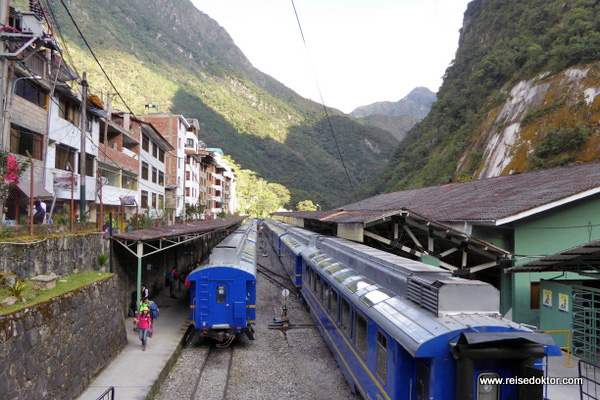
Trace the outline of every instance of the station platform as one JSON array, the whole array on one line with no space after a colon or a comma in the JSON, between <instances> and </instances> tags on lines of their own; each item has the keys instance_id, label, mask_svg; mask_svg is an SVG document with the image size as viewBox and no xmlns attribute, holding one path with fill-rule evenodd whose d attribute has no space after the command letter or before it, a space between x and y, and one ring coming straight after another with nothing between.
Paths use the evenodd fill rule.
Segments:
<instances>
[{"instance_id":1,"label":"station platform","mask_svg":"<svg viewBox=\"0 0 600 400\"><path fill-rule=\"evenodd\" d=\"M88 387L77 399L82 400L95 400L111 387L115 388L114 399L141 400L146 399L156 381L158 381L162 372L177 350L189 323L189 305L186 289L182 284L182 290L175 291L178 299L170 299L168 288L154 298L149 298L158 305L160 312L159 318L155 321L153 337L148 339L146 351L142 351L141 342L138 337L138 333L133 331L133 318L126 318L126 326L128 343L118 356L92 381Z\"/></svg>"},{"instance_id":2,"label":"station platform","mask_svg":"<svg viewBox=\"0 0 600 400\"><path fill-rule=\"evenodd\" d=\"M570 357L569 363L570 367L565 366L567 363L567 357L565 352L563 352L561 357L549 357L548 377L560 377L565 378L570 377L575 378L579 376L578 363L580 359L572 355ZM579 385L548 385L547 390L547 398L551 400L567 400L580 399L580 389Z\"/></svg>"}]
</instances>

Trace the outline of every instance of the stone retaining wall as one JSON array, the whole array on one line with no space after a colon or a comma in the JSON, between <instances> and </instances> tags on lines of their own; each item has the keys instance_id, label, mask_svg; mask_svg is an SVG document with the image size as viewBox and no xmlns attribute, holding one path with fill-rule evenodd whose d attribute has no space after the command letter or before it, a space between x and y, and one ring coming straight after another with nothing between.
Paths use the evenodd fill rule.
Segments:
<instances>
[{"instance_id":1,"label":"stone retaining wall","mask_svg":"<svg viewBox=\"0 0 600 400\"><path fill-rule=\"evenodd\" d=\"M15 313L0 317L0 399L24 400L29 399L73 399L83 392L94 376L100 372L123 348L127 342L124 317L119 299L118 277L114 275L84 287Z\"/></svg>"},{"instance_id":2,"label":"stone retaining wall","mask_svg":"<svg viewBox=\"0 0 600 400\"><path fill-rule=\"evenodd\" d=\"M99 269L97 256L102 252L109 253L109 241L102 238L102 234L98 233L91 234L79 234L67 235L60 237L48 238L38 242L23 244L0 244L0 270L11 271L20 278L28 278L38 275L53 272L58 275L67 275L73 273L76 269L80 271ZM108 264L105 269L108 270Z\"/></svg>"}]
</instances>

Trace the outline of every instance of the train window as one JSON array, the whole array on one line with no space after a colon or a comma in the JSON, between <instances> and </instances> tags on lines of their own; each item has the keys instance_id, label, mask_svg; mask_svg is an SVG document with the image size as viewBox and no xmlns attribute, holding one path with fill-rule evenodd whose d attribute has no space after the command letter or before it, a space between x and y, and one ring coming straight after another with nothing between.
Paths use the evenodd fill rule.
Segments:
<instances>
[{"instance_id":1,"label":"train window","mask_svg":"<svg viewBox=\"0 0 600 400\"><path fill-rule=\"evenodd\" d=\"M224 285L220 285L216 287L216 299L217 303L225 303L226 301L226 288Z\"/></svg>"},{"instance_id":2,"label":"train window","mask_svg":"<svg viewBox=\"0 0 600 400\"><path fill-rule=\"evenodd\" d=\"M332 289L331 292L331 297L330 308L333 319L337 324L338 318L338 295L336 291Z\"/></svg>"},{"instance_id":3,"label":"train window","mask_svg":"<svg viewBox=\"0 0 600 400\"><path fill-rule=\"evenodd\" d=\"M377 333L376 360L376 371L378 376L385 385L386 383L387 359L387 337L379 331Z\"/></svg>"},{"instance_id":4,"label":"train window","mask_svg":"<svg viewBox=\"0 0 600 400\"><path fill-rule=\"evenodd\" d=\"M329 308L328 302L329 292L329 287L328 283L323 280L322 285L322 301L323 305L327 308Z\"/></svg>"},{"instance_id":5,"label":"train window","mask_svg":"<svg viewBox=\"0 0 600 400\"><path fill-rule=\"evenodd\" d=\"M420 360L418 364L417 377L417 400L429 400L430 396L429 395L430 391L429 388L430 372L428 367Z\"/></svg>"},{"instance_id":6,"label":"train window","mask_svg":"<svg viewBox=\"0 0 600 400\"><path fill-rule=\"evenodd\" d=\"M343 331L346 335L348 337L350 337L350 308L349 304L345 299L341 298L340 315L340 324Z\"/></svg>"},{"instance_id":7,"label":"train window","mask_svg":"<svg viewBox=\"0 0 600 400\"><path fill-rule=\"evenodd\" d=\"M500 393L500 388L499 384L492 384L488 382L482 382L483 379L499 379L499 374L492 372L486 372L478 375L477 382L477 395L476 400L498 400Z\"/></svg>"},{"instance_id":8,"label":"train window","mask_svg":"<svg viewBox=\"0 0 600 400\"><path fill-rule=\"evenodd\" d=\"M358 350L362 353L363 357L367 356L366 355L367 341L367 322L364 316L358 312L356 312L355 317L355 343Z\"/></svg>"},{"instance_id":9,"label":"train window","mask_svg":"<svg viewBox=\"0 0 600 400\"><path fill-rule=\"evenodd\" d=\"M319 299L321 299L321 289L322 291L321 279L320 275L316 274L315 284L314 288L315 292L315 296Z\"/></svg>"}]
</instances>

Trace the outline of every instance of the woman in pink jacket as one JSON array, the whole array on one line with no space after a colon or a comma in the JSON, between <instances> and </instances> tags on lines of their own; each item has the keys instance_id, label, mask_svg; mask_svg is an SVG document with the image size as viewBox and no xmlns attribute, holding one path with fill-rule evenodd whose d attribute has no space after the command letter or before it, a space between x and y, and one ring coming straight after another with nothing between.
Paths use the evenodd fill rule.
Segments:
<instances>
[{"instance_id":1,"label":"woman in pink jacket","mask_svg":"<svg viewBox=\"0 0 600 400\"><path fill-rule=\"evenodd\" d=\"M139 337L142 343L142 350L145 351L146 349L148 330L150 326L151 320L148 308L143 308L139 317L134 319L134 321L138 327Z\"/></svg>"}]
</instances>

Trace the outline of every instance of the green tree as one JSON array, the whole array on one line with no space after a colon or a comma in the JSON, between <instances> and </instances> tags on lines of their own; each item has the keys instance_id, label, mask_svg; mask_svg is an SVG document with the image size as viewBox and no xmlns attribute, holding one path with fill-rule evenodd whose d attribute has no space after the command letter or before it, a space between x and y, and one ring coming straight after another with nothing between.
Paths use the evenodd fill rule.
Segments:
<instances>
[{"instance_id":1,"label":"green tree","mask_svg":"<svg viewBox=\"0 0 600 400\"><path fill-rule=\"evenodd\" d=\"M299 202L296 207L297 212L298 211L317 211L317 206L310 200L305 200L300 202Z\"/></svg>"}]
</instances>

